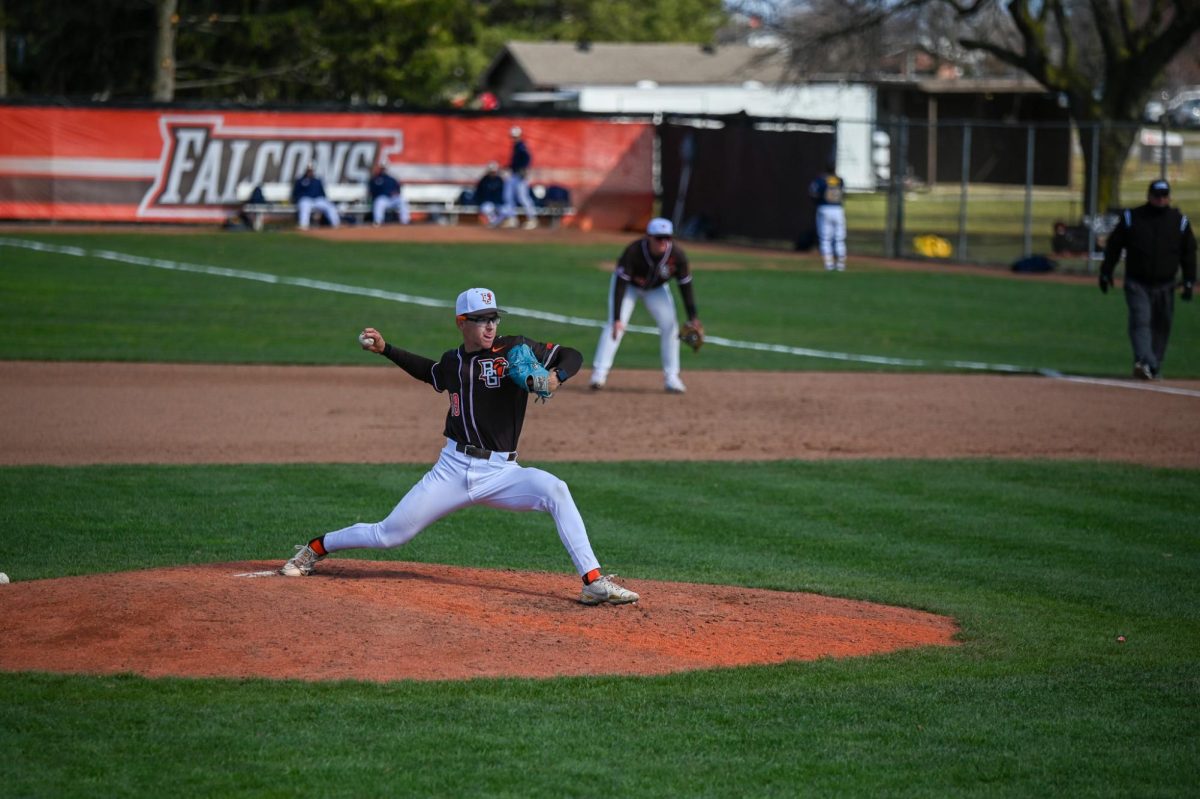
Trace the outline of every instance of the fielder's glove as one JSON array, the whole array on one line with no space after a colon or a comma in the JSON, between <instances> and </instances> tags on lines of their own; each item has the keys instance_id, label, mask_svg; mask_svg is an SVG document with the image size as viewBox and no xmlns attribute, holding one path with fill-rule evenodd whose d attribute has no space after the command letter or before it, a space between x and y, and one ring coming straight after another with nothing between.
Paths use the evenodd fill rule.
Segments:
<instances>
[{"instance_id":1,"label":"fielder's glove","mask_svg":"<svg viewBox=\"0 0 1200 799\"><path fill-rule=\"evenodd\" d=\"M537 399L544 402L552 396L549 386L550 375L547 369L541 364L527 344L520 344L512 349L506 357L507 363L507 374L519 386L526 391L537 395Z\"/></svg>"},{"instance_id":2,"label":"fielder's glove","mask_svg":"<svg viewBox=\"0 0 1200 799\"><path fill-rule=\"evenodd\" d=\"M1099 287L1102 293L1107 293L1109 289L1113 284L1113 276L1102 273L1099 276Z\"/></svg>"},{"instance_id":3,"label":"fielder's glove","mask_svg":"<svg viewBox=\"0 0 1200 799\"><path fill-rule=\"evenodd\" d=\"M680 330L679 337L682 342L690 347L695 351L698 351L704 343L704 329L702 324L698 318L687 322Z\"/></svg>"},{"instance_id":4,"label":"fielder's glove","mask_svg":"<svg viewBox=\"0 0 1200 799\"><path fill-rule=\"evenodd\" d=\"M1183 289L1181 295L1181 299L1184 301L1189 301L1193 300L1194 286L1193 282L1185 282L1183 285Z\"/></svg>"}]
</instances>

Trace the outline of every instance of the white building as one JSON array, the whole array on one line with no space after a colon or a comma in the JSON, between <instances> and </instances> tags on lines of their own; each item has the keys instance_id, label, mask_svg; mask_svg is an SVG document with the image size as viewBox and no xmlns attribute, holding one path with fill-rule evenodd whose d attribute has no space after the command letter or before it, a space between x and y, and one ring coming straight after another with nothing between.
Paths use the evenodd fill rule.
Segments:
<instances>
[{"instance_id":1,"label":"white building","mask_svg":"<svg viewBox=\"0 0 1200 799\"><path fill-rule=\"evenodd\" d=\"M875 190L876 177L872 159L872 137L875 128L877 97L875 85L849 82L797 82L789 77L785 58L778 50L744 45L712 47L684 44L509 42L482 77L483 88L494 93L505 110L544 108L611 114L642 114L665 113L722 115L743 112L750 116L836 122L838 130L837 169L850 190Z\"/></svg>"}]
</instances>

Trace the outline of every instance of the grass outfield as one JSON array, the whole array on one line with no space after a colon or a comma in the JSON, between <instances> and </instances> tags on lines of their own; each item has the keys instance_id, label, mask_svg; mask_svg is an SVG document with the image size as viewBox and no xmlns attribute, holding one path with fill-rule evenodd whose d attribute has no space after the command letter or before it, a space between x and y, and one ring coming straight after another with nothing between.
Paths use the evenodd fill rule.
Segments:
<instances>
[{"instance_id":1,"label":"grass outfield","mask_svg":"<svg viewBox=\"0 0 1200 799\"><path fill-rule=\"evenodd\" d=\"M839 461L826 463L554 464L552 470L569 482L603 562L633 579L665 579L808 591L914 607L954 616L962 626L962 646L873 657L653 677L370 684L0 674L0 791L6 796L627 796L1191 796L1200 782L1200 551L1193 504L1199 471L1081 463ZM424 466L0 467L0 568L19 580L184 564L282 557L308 535L388 512ZM353 338L362 324L375 323L395 342L432 356L456 342L447 310L303 288L0 246L0 358L256 363L366 363ZM711 333L735 339L930 361L926 371L952 371L945 361L965 359L1124 377L1129 360L1123 301L1092 286L857 268L843 275L777 269L778 254L698 254L697 301ZM612 247L336 244L292 235L87 236L31 232L19 238L452 300L464 286L488 284L505 304L599 319ZM549 518L476 509L443 519L405 548L360 557L570 572ZM683 357L685 369L881 369L894 367L711 346ZM1195 309L1180 303L1167 375L1200 377ZM514 317L505 328L574 345L590 357L597 329ZM627 338L616 366L657 368L657 339L647 335ZM297 640L318 634L332 617L316 624L296 619ZM705 262L745 268L705 271Z\"/></svg>"},{"instance_id":2,"label":"grass outfield","mask_svg":"<svg viewBox=\"0 0 1200 799\"><path fill-rule=\"evenodd\" d=\"M0 358L263 363L366 363L354 340L359 328L372 323L398 344L434 358L457 341L447 310L285 284L165 270L95 257L98 250L267 274L290 280L327 281L368 290L399 292L451 302L461 289L480 284L496 289L502 304L595 320L596 328L512 316L501 329L576 346L590 360L607 296L610 264L617 254L612 246L387 244L332 242L294 235L58 235L32 232L19 238L79 247L94 255L84 258L0 246ZM1065 284L939 271L915 273L859 266L844 274L825 274L816 263L767 253L695 252L697 301L710 335L747 342L924 362L916 369L954 372L953 361L973 361L1092 375L1127 377L1131 360L1125 330L1126 310L1120 291L1104 296L1091 283ZM910 368L709 345L699 356L684 352L683 369L860 370ZM1165 373L1176 378L1200 378L1200 349L1187 344L1200 339L1200 323L1191 305L1180 303ZM629 335L618 356L617 368L658 366L657 335ZM640 305L633 323L653 324Z\"/></svg>"},{"instance_id":3,"label":"grass outfield","mask_svg":"<svg viewBox=\"0 0 1200 799\"><path fill-rule=\"evenodd\" d=\"M1186 796L1200 780L1197 655L1200 651L1200 550L1193 521L1196 472L1077 463L899 462L719 464L554 464L554 470L571 484L602 559L629 576L814 591L918 607L957 618L963 645L883 656L652 677L369 684L0 674L0 782L9 796L399 796L881 796ZM0 468L1 563L19 579L251 558L282 558L305 534L358 518L382 516L423 467L323 466ZM548 517L476 509L443 519L405 548L365 557L570 572ZM339 622L334 611L326 620L296 620L298 640Z\"/></svg>"}]
</instances>

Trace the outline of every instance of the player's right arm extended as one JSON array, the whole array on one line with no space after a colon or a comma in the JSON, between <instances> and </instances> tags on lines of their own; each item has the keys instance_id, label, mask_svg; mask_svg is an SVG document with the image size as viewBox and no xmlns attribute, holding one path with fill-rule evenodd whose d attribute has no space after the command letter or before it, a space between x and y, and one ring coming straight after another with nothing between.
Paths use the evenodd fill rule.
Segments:
<instances>
[{"instance_id":1,"label":"player's right arm extended","mask_svg":"<svg viewBox=\"0 0 1200 799\"><path fill-rule=\"evenodd\" d=\"M432 373L436 362L423 356L418 355L396 347L389 343L385 347L382 354L413 377L436 387L433 380Z\"/></svg>"}]
</instances>

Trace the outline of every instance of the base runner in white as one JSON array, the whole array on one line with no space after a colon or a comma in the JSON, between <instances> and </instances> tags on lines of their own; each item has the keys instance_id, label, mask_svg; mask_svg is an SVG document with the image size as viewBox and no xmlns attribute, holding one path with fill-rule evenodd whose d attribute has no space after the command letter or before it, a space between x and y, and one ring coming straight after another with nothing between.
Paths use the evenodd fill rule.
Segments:
<instances>
[{"instance_id":1,"label":"base runner in white","mask_svg":"<svg viewBox=\"0 0 1200 799\"><path fill-rule=\"evenodd\" d=\"M844 271L846 267L846 224L843 204L844 194L844 185L840 177L836 175L834 165L831 161L827 166L825 173L812 182L810 189L810 194L816 203L816 221L819 246L826 271Z\"/></svg>"},{"instance_id":2,"label":"base runner in white","mask_svg":"<svg viewBox=\"0 0 1200 799\"><path fill-rule=\"evenodd\" d=\"M673 277L678 283L688 320L698 320L688 261L684 251L673 242L673 223L665 218L655 218L648 223L646 235L628 245L618 260L609 288L607 321L600 334L594 358L590 386L595 391L605 386L623 335L638 300L642 301L657 323L660 335L660 351L666 392L682 394L687 390L680 377L680 345L675 303L668 284Z\"/></svg>"},{"instance_id":3,"label":"base runner in white","mask_svg":"<svg viewBox=\"0 0 1200 799\"><path fill-rule=\"evenodd\" d=\"M583 522L566 483L544 470L519 466L516 450L530 394L507 376L507 352L525 343L549 371L551 392L579 371L583 357L577 350L516 336L496 336L501 314L492 291L475 287L458 295L455 320L464 340L461 347L444 353L437 362L388 344L376 328L364 328L359 340L364 349L383 355L417 379L450 396L445 426L446 443L432 469L413 487L385 519L374 523L359 523L314 538L283 565L279 572L286 576L308 576L320 560L332 552L358 548L390 548L403 545L435 521L454 511L477 504L505 510L546 512L553 518L558 535L583 583L580 602L588 605L637 602L639 596L601 573Z\"/></svg>"}]
</instances>

